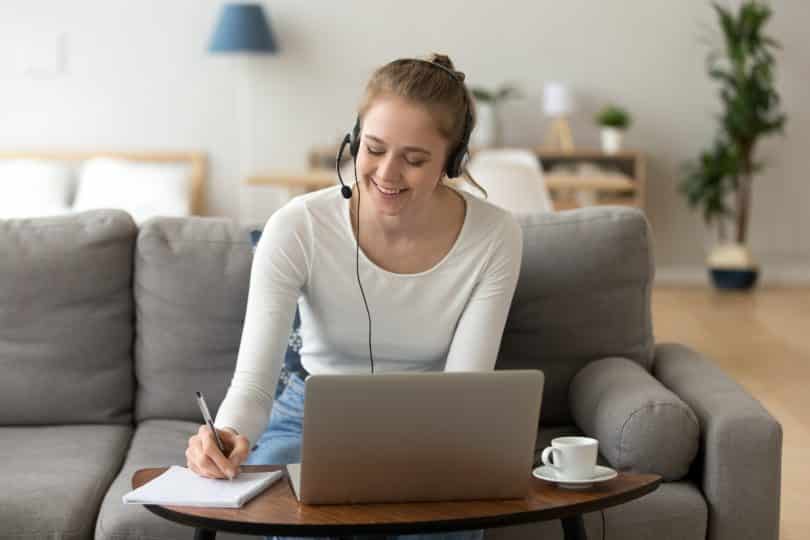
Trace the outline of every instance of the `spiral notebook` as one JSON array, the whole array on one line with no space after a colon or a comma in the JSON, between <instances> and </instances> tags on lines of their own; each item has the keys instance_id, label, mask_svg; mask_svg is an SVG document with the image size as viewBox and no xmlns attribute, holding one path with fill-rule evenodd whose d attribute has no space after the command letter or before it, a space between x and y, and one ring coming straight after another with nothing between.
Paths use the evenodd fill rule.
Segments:
<instances>
[{"instance_id":1,"label":"spiral notebook","mask_svg":"<svg viewBox=\"0 0 810 540\"><path fill-rule=\"evenodd\" d=\"M171 466L167 471L140 487L125 494L122 501L126 504L148 504L182 506L230 508L239 508L266 489L283 475L282 471L242 473L232 480L203 478L187 468L179 466Z\"/></svg>"}]
</instances>

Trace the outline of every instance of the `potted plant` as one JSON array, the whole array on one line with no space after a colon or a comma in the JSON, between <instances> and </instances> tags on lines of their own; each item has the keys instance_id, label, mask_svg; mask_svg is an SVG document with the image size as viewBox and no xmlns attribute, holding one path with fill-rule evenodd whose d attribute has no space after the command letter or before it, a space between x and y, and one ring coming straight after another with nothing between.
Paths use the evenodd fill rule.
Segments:
<instances>
[{"instance_id":1,"label":"potted plant","mask_svg":"<svg viewBox=\"0 0 810 540\"><path fill-rule=\"evenodd\" d=\"M601 128L601 137L602 147L604 152L610 154L616 153L621 149L623 133L630 125L631 121L631 116L626 110L616 105L608 105L599 111L595 118L596 122Z\"/></svg>"},{"instance_id":2,"label":"potted plant","mask_svg":"<svg viewBox=\"0 0 810 540\"><path fill-rule=\"evenodd\" d=\"M501 145L501 135L500 124L498 120L498 105L508 98L520 96L519 92L515 86L508 84L504 84L494 90L490 90L480 86L476 86L471 89L475 101L476 115L476 125L471 135L470 145L474 147L491 147Z\"/></svg>"},{"instance_id":3,"label":"potted plant","mask_svg":"<svg viewBox=\"0 0 810 540\"><path fill-rule=\"evenodd\" d=\"M702 210L703 218L712 234L707 263L714 286L724 289L750 289L755 284L759 271L747 245L753 179L763 166L754 157L756 145L760 138L771 133L783 131L786 118L779 110L779 96L774 86L774 57L771 51L780 45L762 31L772 12L770 7L756 0L744 0L736 13L714 3L714 7L722 32L724 50L710 53L707 60L707 70L710 77L719 83L722 106L717 134L711 147L700 154L697 160L685 164L679 191L685 195L690 208Z\"/></svg>"}]
</instances>

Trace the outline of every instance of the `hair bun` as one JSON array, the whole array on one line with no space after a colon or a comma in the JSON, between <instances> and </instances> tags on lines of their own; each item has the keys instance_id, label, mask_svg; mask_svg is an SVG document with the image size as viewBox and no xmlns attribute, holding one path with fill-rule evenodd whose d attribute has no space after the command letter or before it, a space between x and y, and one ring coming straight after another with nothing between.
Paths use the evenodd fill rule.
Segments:
<instances>
[{"instance_id":1,"label":"hair bun","mask_svg":"<svg viewBox=\"0 0 810 540\"><path fill-rule=\"evenodd\" d=\"M451 70L454 70L454 65L449 56L435 53L430 55L429 61L433 63L439 64Z\"/></svg>"},{"instance_id":2,"label":"hair bun","mask_svg":"<svg viewBox=\"0 0 810 540\"><path fill-rule=\"evenodd\" d=\"M438 64L444 67L453 72L456 77L463 83L465 79L465 73L455 70L452 60L446 55L434 53L430 55L429 61L433 63Z\"/></svg>"}]
</instances>

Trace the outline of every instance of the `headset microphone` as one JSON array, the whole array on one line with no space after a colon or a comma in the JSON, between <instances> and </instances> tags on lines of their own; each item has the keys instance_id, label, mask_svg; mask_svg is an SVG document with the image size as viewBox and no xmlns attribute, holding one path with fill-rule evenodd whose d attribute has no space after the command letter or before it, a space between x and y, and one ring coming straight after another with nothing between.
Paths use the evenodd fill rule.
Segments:
<instances>
[{"instance_id":1,"label":"headset microphone","mask_svg":"<svg viewBox=\"0 0 810 540\"><path fill-rule=\"evenodd\" d=\"M356 124L354 133L347 133L341 143L335 160L336 170L341 186L341 194L346 199L352 199L352 189L343 182L341 171L341 161L344 148L349 144L354 168L355 182L357 182L357 149L359 145L354 143L358 136L359 129ZM368 318L368 336L369 358L372 375L374 372L374 364L371 337L371 317L364 291L360 278L359 271L359 249L360 227L359 219L360 209L360 192L358 192L357 202L356 223L356 236L355 241L356 245L355 262L357 280L366 310Z\"/></svg>"},{"instance_id":2,"label":"headset microphone","mask_svg":"<svg viewBox=\"0 0 810 540\"><path fill-rule=\"evenodd\" d=\"M346 199L352 199L352 191L351 187L347 186L344 182L341 175L340 166L341 161L343 152L345 147L350 143L351 139L351 135L347 133L344 138L340 145L336 159L336 165L337 173L341 186L341 192L342 196Z\"/></svg>"}]
</instances>

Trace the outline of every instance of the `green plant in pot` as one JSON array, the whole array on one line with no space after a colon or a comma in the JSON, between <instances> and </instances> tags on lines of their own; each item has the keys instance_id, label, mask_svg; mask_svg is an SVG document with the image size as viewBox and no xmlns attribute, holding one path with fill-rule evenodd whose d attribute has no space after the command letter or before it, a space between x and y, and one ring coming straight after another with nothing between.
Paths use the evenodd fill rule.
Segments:
<instances>
[{"instance_id":1,"label":"green plant in pot","mask_svg":"<svg viewBox=\"0 0 810 540\"><path fill-rule=\"evenodd\" d=\"M479 86L470 88L475 101L476 117L476 126L471 136L471 147L490 147L499 146L501 142L501 131L498 116L498 106L505 100L520 96L520 92L513 84L504 84L492 90Z\"/></svg>"},{"instance_id":2,"label":"green plant in pot","mask_svg":"<svg viewBox=\"0 0 810 540\"><path fill-rule=\"evenodd\" d=\"M603 151L610 154L616 153L621 149L623 134L626 129L628 129L631 123L631 115L623 108L617 105L607 105L599 111L595 117L595 121L601 128L601 138Z\"/></svg>"},{"instance_id":3,"label":"green plant in pot","mask_svg":"<svg viewBox=\"0 0 810 540\"><path fill-rule=\"evenodd\" d=\"M736 13L717 4L713 4L722 32L724 50L710 53L707 60L708 75L719 83L722 112L718 115L719 125L712 147L703 151L695 161L685 164L679 191L685 195L690 208L701 210L704 221L716 236L716 244L710 251L707 262L712 280L716 287L724 289L750 289L755 284L759 271L748 246L748 238L753 180L763 166L755 160L756 145L763 136L783 131L786 119L779 109L779 96L774 85L775 60L772 51L780 45L762 31L772 12L770 7L756 0L745 0Z\"/></svg>"}]
</instances>

